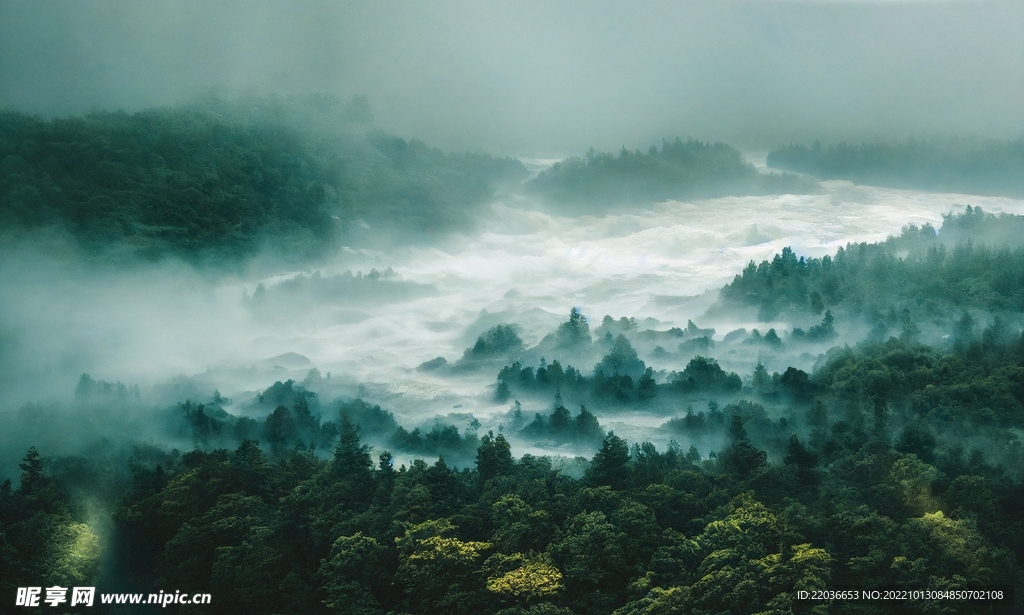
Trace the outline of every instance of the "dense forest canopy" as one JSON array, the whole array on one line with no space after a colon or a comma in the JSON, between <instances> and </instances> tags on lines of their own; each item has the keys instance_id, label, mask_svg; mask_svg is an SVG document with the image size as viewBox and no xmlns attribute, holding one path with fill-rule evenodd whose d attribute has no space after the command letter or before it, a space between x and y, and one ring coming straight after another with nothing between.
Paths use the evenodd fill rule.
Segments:
<instances>
[{"instance_id":1,"label":"dense forest canopy","mask_svg":"<svg viewBox=\"0 0 1024 615\"><path fill-rule=\"evenodd\" d=\"M768 322L788 310L819 315L826 310L850 312L883 330L901 326L930 327L934 321L945 322L979 310L1019 320L1024 304L1024 218L1003 214L997 216L968 206L962 214L948 214L938 232L931 225L906 227L900 235L879 243L848 244L833 256L810 258L799 257L788 247L770 261L752 262L720 292L725 303L757 307L760 319Z\"/></svg>"},{"instance_id":2,"label":"dense forest canopy","mask_svg":"<svg viewBox=\"0 0 1024 615\"><path fill-rule=\"evenodd\" d=\"M13 111L0 112L0 224L8 231L55 226L66 230L87 248L121 247L148 257L171 253L190 259L238 259L267 246L300 255L314 255L342 240L358 242L362 233L382 238L387 231L410 236L459 228L503 185L520 181L527 172L517 160L496 158L480 153L446 154L419 141L401 139L374 128L367 99L358 97L347 103L323 96L303 99L205 99L189 105L154 109L136 113L94 112L86 116L47 120Z\"/></svg>"},{"instance_id":3,"label":"dense forest canopy","mask_svg":"<svg viewBox=\"0 0 1024 615\"><path fill-rule=\"evenodd\" d=\"M856 182L900 188L1024 197L1024 138L1007 141L950 138L926 140L909 139L905 142L881 142L854 144L842 142L824 147L817 140L810 148L797 144L783 146L769 153L767 160L769 167L813 175L823 179L843 179Z\"/></svg>"},{"instance_id":4,"label":"dense forest canopy","mask_svg":"<svg viewBox=\"0 0 1024 615\"><path fill-rule=\"evenodd\" d=\"M0 520L6 545L4 591L42 577L64 584L94 584L99 558L96 537L81 520L85 492L117 498L115 518L134 570L130 577L141 586L176 586L214 594L214 612L505 613L610 613L807 611L823 602L798 602L793 591L840 587L957 589L984 588L1006 591L1019 580L1024 549L1020 443L1003 425L1002 408L987 401L963 397L966 390L989 390L994 373L1022 369L1024 339L972 355L944 357L925 347L895 340L839 353L812 376L815 395L778 404L770 391L743 390L753 400L726 405L670 426L683 436L709 429L724 434L723 445L710 459L673 445L660 451L648 442L632 445L610 432L599 438L584 476L571 479L542 457L514 457L503 434L471 438L475 456L460 470L440 458L397 466L387 449L372 453L359 434L371 435L382 411L357 401L332 404L335 421L320 422L322 406L300 386L279 383L262 394L262 404L284 402L261 423L227 425L217 405L182 404L176 411L193 434L196 450L185 453L138 445L126 460L113 451L87 458L46 460L31 448L24 459L20 486L0 489ZM928 613L935 601L911 600L896 604L832 602L828 612ZM296 444L313 434L330 444L328 458ZM977 612L978 605L952 601L953 612ZM880 369L900 384L882 386L876 375ZM785 417L771 418L764 407L785 407ZM248 438L225 450L216 446L247 434ZM987 451L962 445L988 438ZM1009 400L1020 412L1019 384ZM110 474L113 463L131 468ZM947 374L931 381L921 373Z\"/></svg>"},{"instance_id":5,"label":"dense forest canopy","mask_svg":"<svg viewBox=\"0 0 1024 615\"><path fill-rule=\"evenodd\" d=\"M776 175L759 174L751 164L744 162L739 151L723 143L702 142L691 138L684 142L678 137L671 141L664 140L660 150L652 145L647 152L632 152L623 147L618 155L591 150L582 158L570 158L557 163L528 182L527 188L555 205L592 207L627 202L652 202L670 199L707 198L731 195L752 195L811 192L815 185L790 174Z\"/></svg>"}]
</instances>

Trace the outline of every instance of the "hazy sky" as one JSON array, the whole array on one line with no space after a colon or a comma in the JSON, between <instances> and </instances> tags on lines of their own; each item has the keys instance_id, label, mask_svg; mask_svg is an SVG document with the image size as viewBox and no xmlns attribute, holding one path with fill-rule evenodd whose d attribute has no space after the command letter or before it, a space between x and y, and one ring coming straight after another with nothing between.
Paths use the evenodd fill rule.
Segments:
<instances>
[{"instance_id":1,"label":"hazy sky","mask_svg":"<svg viewBox=\"0 0 1024 615\"><path fill-rule=\"evenodd\" d=\"M840 1L681 2L531 1L402 2L104 1L0 0L0 105L47 115L85 112L94 107L134 109L177 102L209 90L367 95L381 128L449 149L480 149L503 154L534 152L577 153L592 145L600 149L637 148L678 134L764 149L788 141L969 134L1016 138L1024 132L1024 2Z\"/></svg>"}]
</instances>

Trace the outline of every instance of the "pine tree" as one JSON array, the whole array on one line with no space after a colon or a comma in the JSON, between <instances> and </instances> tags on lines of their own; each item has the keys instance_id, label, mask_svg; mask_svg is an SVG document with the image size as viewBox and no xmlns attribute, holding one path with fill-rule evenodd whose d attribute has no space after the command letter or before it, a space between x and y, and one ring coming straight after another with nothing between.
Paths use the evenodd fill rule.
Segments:
<instances>
[{"instance_id":1,"label":"pine tree","mask_svg":"<svg viewBox=\"0 0 1024 615\"><path fill-rule=\"evenodd\" d=\"M369 474L371 465L371 459L368 446L361 443L356 426L352 423L347 414L343 414L340 434L338 443L334 453L333 468L336 473L343 476L358 474Z\"/></svg>"},{"instance_id":2,"label":"pine tree","mask_svg":"<svg viewBox=\"0 0 1024 615\"><path fill-rule=\"evenodd\" d=\"M629 459L629 447L627 442L609 431L602 444L601 450L594 457L586 474L587 481L597 486L606 485L618 490L626 486L629 475L628 467Z\"/></svg>"}]
</instances>

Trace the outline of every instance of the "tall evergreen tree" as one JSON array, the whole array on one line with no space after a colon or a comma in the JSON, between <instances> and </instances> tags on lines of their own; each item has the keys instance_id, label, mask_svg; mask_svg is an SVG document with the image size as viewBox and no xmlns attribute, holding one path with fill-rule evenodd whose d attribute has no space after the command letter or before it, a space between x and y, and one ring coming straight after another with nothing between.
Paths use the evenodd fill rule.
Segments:
<instances>
[{"instance_id":1,"label":"tall evergreen tree","mask_svg":"<svg viewBox=\"0 0 1024 615\"><path fill-rule=\"evenodd\" d=\"M335 450L333 462L333 469L335 473L344 476L360 474L369 474L372 463L368 445L362 444L359 436L357 427L352 423L347 414L343 414L339 440Z\"/></svg>"},{"instance_id":2,"label":"tall evergreen tree","mask_svg":"<svg viewBox=\"0 0 1024 615\"><path fill-rule=\"evenodd\" d=\"M477 468L481 484L493 477L510 472L514 464L509 443L501 433L495 436L489 431L481 440L481 444L477 450Z\"/></svg>"},{"instance_id":3,"label":"tall evergreen tree","mask_svg":"<svg viewBox=\"0 0 1024 615\"><path fill-rule=\"evenodd\" d=\"M596 486L609 486L616 490L626 488L629 475L628 465L629 461L629 447L627 442L609 431L602 443L602 447L592 460L590 468L586 472L587 481Z\"/></svg>"}]
</instances>

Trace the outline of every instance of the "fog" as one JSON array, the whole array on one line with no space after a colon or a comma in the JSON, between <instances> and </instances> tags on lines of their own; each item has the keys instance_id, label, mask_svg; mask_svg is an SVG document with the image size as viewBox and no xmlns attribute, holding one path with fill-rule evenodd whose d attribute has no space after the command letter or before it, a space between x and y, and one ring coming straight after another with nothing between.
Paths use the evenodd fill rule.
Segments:
<instances>
[{"instance_id":1,"label":"fog","mask_svg":"<svg viewBox=\"0 0 1024 615\"><path fill-rule=\"evenodd\" d=\"M272 274L210 273L173 260L127 267L53 247L53 239L34 238L12 245L0 266L0 328L3 332L3 407L50 417L46 434L53 453L74 453L104 436L189 446L172 438L165 424L148 425L146 415L130 409L108 409L83 432L81 418L63 421L58 410L68 404L83 372L95 379L140 386L139 408L159 408L189 399L207 401L218 391L232 401L229 412L257 417L244 407L274 381L303 380L313 367L331 378L313 385L326 403L335 397L359 397L392 411L401 426L429 425L437 416L462 426L475 416L484 430L507 428L510 403L495 401L495 376L505 357L460 369L422 370L419 365L441 355L453 367L481 333L499 323L515 324L526 347L534 347L577 307L597 329L605 316L635 318L642 329L686 328L689 320L713 329L716 343L736 328L787 331L814 321L758 323L755 311L745 316L715 308L718 289L751 262L768 259L789 245L801 256L823 256L852 241L881 241L909 223L941 226L942 216L969 203L989 211L1024 214L1024 200L894 190L826 181L820 194L724 198L690 202L667 202L602 216L560 217L545 213L521 195L495 200L480 232L386 252L344 247L302 270L279 269ZM656 428L686 408L668 405L643 414L600 403L594 410L603 427L634 441L668 442L669 434ZM784 352L710 352L728 369L748 378L760 358L771 373L792 365L809 372L832 342L819 347L796 346ZM631 336L642 360L661 374L682 369L697 351L652 355L652 345ZM591 352L551 355L589 375L607 347L597 344ZM576 454L576 447L545 447L543 441L515 440L515 452ZM867 333L862 323L838 322L840 338L856 343ZM550 412L551 399L522 397L524 415ZM525 353L524 366L544 355L541 350ZM24 442L13 442L7 456L20 454ZM336 420L336 410L323 406L324 420Z\"/></svg>"},{"instance_id":2,"label":"fog","mask_svg":"<svg viewBox=\"0 0 1024 615\"><path fill-rule=\"evenodd\" d=\"M960 134L1002 138L1019 136L1024 128L1024 40L1019 34L1024 8L1015 1L809 1L631 3L597 2L429 2L425 3L269 2L16 2L0 2L0 105L46 115L80 114L93 108L134 110L184 101L204 92L303 94L325 92L344 98L366 94L383 129L448 149L483 149L500 155L539 152L581 153L591 146L606 150L640 147L675 134L768 149L785 142L885 139Z\"/></svg>"},{"instance_id":3,"label":"fog","mask_svg":"<svg viewBox=\"0 0 1024 615\"><path fill-rule=\"evenodd\" d=\"M378 2L0 0L0 591L29 604L32 590L95 587L101 591L211 593L225 612L623 612L787 609L799 588L890 586L1004 600L1021 576L1024 392L1024 4L1014 0L842 0Z\"/></svg>"}]
</instances>

